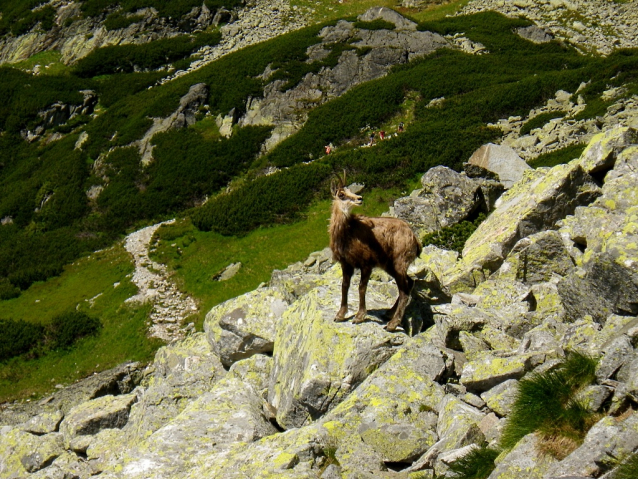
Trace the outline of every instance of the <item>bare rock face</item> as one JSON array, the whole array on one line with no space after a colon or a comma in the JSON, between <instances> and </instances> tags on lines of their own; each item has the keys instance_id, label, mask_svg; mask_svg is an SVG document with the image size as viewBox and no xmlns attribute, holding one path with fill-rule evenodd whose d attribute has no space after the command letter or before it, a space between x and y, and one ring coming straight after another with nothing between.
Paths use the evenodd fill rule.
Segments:
<instances>
[{"instance_id":1,"label":"bare rock face","mask_svg":"<svg viewBox=\"0 0 638 479\"><path fill-rule=\"evenodd\" d=\"M477 211L489 211L493 208L494 199L503 190L496 181L479 178L470 178L463 173L460 174L444 166L438 166L431 169L422 177L421 181L423 188L417 191L410 196L398 199L394 204L394 212L395 216L408 222L415 227L421 235L427 234L458 223L467 219Z\"/></svg>"},{"instance_id":2,"label":"bare rock face","mask_svg":"<svg viewBox=\"0 0 638 479\"><path fill-rule=\"evenodd\" d=\"M409 20L402 16L394 10L384 7L373 7L363 14L358 16L358 20L368 22L380 19L387 21L394 24L397 30L416 30L416 23Z\"/></svg>"},{"instance_id":3,"label":"bare rock face","mask_svg":"<svg viewBox=\"0 0 638 479\"><path fill-rule=\"evenodd\" d=\"M490 143L479 148L470 158L468 164L478 166L496 174L505 188L508 189L515 183L521 179L524 171L530 169L526 162L520 158L512 148L505 146L492 144Z\"/></svg>"}]
</instances>

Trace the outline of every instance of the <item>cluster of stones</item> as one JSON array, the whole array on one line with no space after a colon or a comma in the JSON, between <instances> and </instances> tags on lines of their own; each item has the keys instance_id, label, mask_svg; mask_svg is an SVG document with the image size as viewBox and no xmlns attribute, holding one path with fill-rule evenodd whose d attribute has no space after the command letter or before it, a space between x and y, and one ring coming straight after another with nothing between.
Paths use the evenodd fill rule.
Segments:
<instances>
[{"instance_id":1,"label":"cluster of stones","mask_svg":"<svg viewBox=\"0 0 638 479\"><path fill-rule=\"evenodd\" d=\"M461 10L459 14L469 14L492 10L514 17L522 16L528 18L557 38L569 42L584 52L595 52L606 55L618 48L635 48L635 40L638 36L638 7L635 2L617 2L610 0L473 0ZM414 0L408 0L414 4Z\"/></svg>"},{"instance_id":2,"label":"cluster of stones","mask_svg":"<svg viewBox=\"0 0 638 479\"><path fill-rule=\"evenodd\" d=\"M500 143L514 149L518 155L528 161L542 155L576 144L587 144L595 135L614 127L621 125L625 125L638 128L638 96L625 97L623 88L615 88L604 92L601 96L604 100L612 100L616 97L620 97L608 107L605 115L594 118L577 120L573 118L584 110L587 106L578 89L574 94L563 91L558 91L553 99L548 100L546 104L538 108L533 109L524 117L517 116L499 120L496 124L488 125L497 127L503 131L503 137ZM561 112L556 118L524 135L519 134L526 122L539 115L552 112ZM582 84L580 88L584 88L587 84Z\"/></svg>"},{"instance_id":3,"label":"cluster of stones","mask_svg":"<svg viewBox=\"0 0 638 479\"><path fill-rule=\"evenodd\" d=\"M202 57L195 61L185 70L176 71L172 75L161 80L162 84L196 70L208 64L225 55L254 44L269 40L276 36L282 35L306 26L308 13L301 7L293 6L286 0L267 1L263 0L251 0L243 7L235 11L236 18L233 22L221 27L222 39L218 45L204 47L196 53Z\"/></svg>"},{"instance_id":4,"label":"cluster of stones","mask_svg":"<svg viewBox=\"0 0 638 479\"><path fill-rule=\"evenodd\" d=\"M149 317L149 336L158 338L168 342L184 337L185 331L182 327L185 319L197 313L198 309L194 299L179 291L168 277L166 266L152 261L149 257L149 246L154 234L161 225L175 221L171 220L141 229L127 236L125 242L125 249L132 255L135 265L132 281L139 289L137 294L126 300L128 302L136 302L141 303L150 302L154 305Z\"/></svg>"},{"instance_id":5,"label":"cluster of stones","mask_svg":"<svg viewBox=\"0 0 638 479\"><path fill-rule=\"evenodd\" d=\"M1 415L3 440L0 444L0 473L5 477L44 478L83 477L124 478L212 477L315 478L442 477L454 462L482 443L498 444L521 378L554 368L570 349L600 357L594 384L581 392L584 405L602 415L579 447L561 461L538 452L536 433L525 436L513 449L502 452L490 479L521 477L601 477L614 467L606 458L622 459L638 449L638 414L631 411L638 398L638 189L638 132L625 126L597 134L579 159L550 169L509 168L503 155L493 158L491 146L475 154L466 175L441 170L423 177L424 189L409 198L430 198L430 210L438 212L438 223L460 221L472 208L466 206L451 220L455 198L473 195L455 192L458 185L483 191L493 211L467 242L461 256L428 245L410 270L417 284L403 327L413 335L383 331L382 313L392 305L397 288L388 276L376 271L368 287L368 318L362 325L332 321L340 302L341 274L326 250L314 253L304 262L274 273L270 283L213 308L206 316L204 333L196 333L160 349L151 365L123 387L106 386L63 403L55 396L29 410L23 407ZM356 305L356 287L351 289L350 305Z\"/></svg>"}]
</instances>

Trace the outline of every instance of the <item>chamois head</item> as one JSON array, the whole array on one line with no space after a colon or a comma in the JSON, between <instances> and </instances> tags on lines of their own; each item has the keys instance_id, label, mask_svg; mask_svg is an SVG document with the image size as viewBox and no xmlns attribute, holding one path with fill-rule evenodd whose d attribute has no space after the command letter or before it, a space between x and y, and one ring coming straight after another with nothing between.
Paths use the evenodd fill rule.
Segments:
<instances>
[{"instance_id":1,"label":"chamois head","mask_svg":"<svg viewBox=\"0 0 638 479\"><path fill-rule=\"evenodd\" d=\"M341 210L344 215L349 216L352 207L362 205L362 197L354 193L344 185L346 177L345 170L343 177L337 177L337 179L333 180L331 184L331 192L333 199L333 203Z\"/></svg>"}]
</instances>

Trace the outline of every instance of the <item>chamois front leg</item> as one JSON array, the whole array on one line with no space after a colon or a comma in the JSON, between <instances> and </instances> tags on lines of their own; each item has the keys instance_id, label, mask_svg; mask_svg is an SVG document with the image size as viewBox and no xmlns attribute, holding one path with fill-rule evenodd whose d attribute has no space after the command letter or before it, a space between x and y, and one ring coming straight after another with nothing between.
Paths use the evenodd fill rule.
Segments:
<instances>
[{"instance_id":1,"label":"chamois front leg","mask_svg":"<svg viewBox=\"0 0 638 479\"><path fill-rule=\"evenodd\" d=\"M348 293L350 286L352 276L354 272L354 268L346 263L342 262L341 264L343 277L342 282L342 295L341 306L334 319L335 322L341 322L345 320L345 316L348 311Z\"/></svg>"},{"instance_id":2,"label":"chamois front leg","mask_svg":"<svg viewBox=\"0 0 638 479\"><path fill-rule=\"evenodd\" d=\"M364 321L367 313L365 295L366 295L367 287L371 275L372 269L370 268L361 268L361 279L359 287L359 309L353 321L354 325L360 323Z\"/></svg>"}]
</instances>

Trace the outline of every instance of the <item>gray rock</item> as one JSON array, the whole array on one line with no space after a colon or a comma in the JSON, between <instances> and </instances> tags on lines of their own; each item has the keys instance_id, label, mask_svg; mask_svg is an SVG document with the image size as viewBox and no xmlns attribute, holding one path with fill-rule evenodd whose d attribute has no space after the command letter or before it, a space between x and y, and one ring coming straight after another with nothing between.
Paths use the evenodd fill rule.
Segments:
<instances>
[{"instance_id":1,"label":"gray rock","mask_svg":"<svg viewBox=\"0 0 638 479\"><path fill-rule=\"evenodd\" d=\"M196 333L179 342L160 348L156 354L149 377L143 383L144 389L139 390L140 397L138 402L132 406L128 424L124 429L132 441L138 441L148 436L175 417L192 401L211 389L226 373L218 357L212 352L204 333Z\"/></svg>"},{"instance_id":2,"label":"gray rock","mask_svg":"<svg viewBox=\"0 0 638 479\"><path fill-rule=\"evenodd\" d=\"M338 403L374 369L387 360L405 340L405 336L385 332L379 325L369 321L356 325L349 322L337 323L333 321L336 308L340 302L340 288L336 280L325 286L320 286L297 301L283 316L278 325L275 340L274 362L269 385L269 401L277 410L277 422L286 428L299 427L320 416ZM367 296L368 311L388 308L392 303L390 284L370 281Z\"/></svg>"},{"instance_id":3,"label":"gray rock","mask_svg":"<svg viewBox=\"0 0 638 479\"><path fill-rule=\"evenodd\" d=\"M358 20L368 22L373 21L378 19L382 19L391 23L395 24L397 30L416 30L416 23L412 22L391 9L384 7L372 7L363 14L358 16Z\"/></svg>"},{"instance_id":4,"label":"gray rock","mask_svg":"<svg viewBox=\"0 0 638 479\"><path fill-rule=\"evenodd\" d=\"M549 455L541 455L537 454L537 438L535 434L529 434L521 439L518 443L503 459L499 461L496 467L489 476L488 479L498 479L510 477L523 477L526 479L542 479L550 468L558 461Z\"/></svg>"},{"instance_id":5,"label":"gray rock","mask_svg":"<svg viewBox=\"0 0 638 479\"><path fill-rule=\"evenodd\" d=\"M497 145L490 143L481 147L473 153L468 162L469 164L478 166L496 174L506 189L510 189L512 185L521 179L524 171L530 169L529 165L517 155L513 149L507 146Z\"/></svg>"},{"instance_id":6,"label":"gray rock","mask_svg":"<svg viewBox=\"0 0 638 479\"><path fill-rule=\"evenodd\" d=\"M601 385L591 385L578 392L575 399L585 405L587 409L593 412L599 411L605 401L611 396L612 392L609 387Z\"/></svg>"},{"instance_id":7,"label":"gray rock","mask_svg":"<svg viewBox=\"0 0 638 479\"><path fill-rule=\"evenodd\" d=\"M213 308L206 316L204 327L209 342L214 352L218 354L224 366L229 367L236 361L249 357L254 354L271 353L273 349L276 325L288 307L288 303L278 291L268 288L261 288L225 302Z\"/></svg>"},{"instance_id":8,"label":"gray rock","mask_svg":"<svg viewBox=\"0 0 638 479\"><path fill-rule=\"evenodd\" d=\"M600 190L589 175L577 164L573 162L566 165L561 165L546 171L534 170L526 170L523 178L501 197L496 209L477 229L467 241L462 254L463 258L454 269L447 272L443 283L450 293L467 292L486 279L489 274L499 268L513 247L520 239L540 231L552 228L558 220L573 212L577 206L589 204L600 194Z\"/></svg>"},{"instance_id":9,"label":"gray rock","mask_svg":"<svg viewBox=\"0 0 638 479\"><path fill-rule=\"evenodd\" d=\"M634 413L619 423L614 417L605 417L590 429L581 446L575 450L562 461L553 465L547 472L545 477L559 477L575 475L598 477L609 468L606 463L609 458L624 457L638 448L638 415Z\"/></svg>"},{"instance_id":10,"label":"gray rock","mask_svg":"<svg viewBox=\"0 0 638 479\"><path fill-rule=\"evenodd\" d=\"M599 382L601 382L612 377L621 366L630 359L634 351L633 347L628 337L623 335L612 341L604 350L604 355L597 364L596 371L596 376Z\"/></svg>"},{"instance_id":11,"label":"gray rock","mask_svg":"<svg viewBox=\"0 0 638 479\"><path fill-rule=\"evenodd\" d=\"M235 362L230 368L227 377L231 378L235 378L249 384L258 392L266 391L272 367L273 360L271 357L259 354L257 354L246 359Z\"/></svg>"},{"instance_id":12,"label":"gray rock","mask_svg":"<svg viewBox=\"0 0 638 479\"><path fill-rule=\"evenodd\" d=\"M549 33L535 25L531 25L527 27L520 27L515 30L517 34L526 39L535 43L545 43L549 42L553 40L553 36Z\"/></svg>"},{"instance_id":13,"label":"gray rock","mask_svg":"<svg viewBox=\"0 0 638 479\"><path fill-rule=\"evenodd\" d=\"M32 418L21 426L21 430L35 434L48 434L57 431L58 426L64 417L64 414L58 410L54 410L50 412L44 412Z\"/></svg>"},{"instance_id":14,"label":"gray rock","mask_svg":"<svg viewBox=\"0 0 638 479\"><path fill-rule=\"evenodd\" d=\"M623 128L611 129L594 137L583 152L580 159L581 166L590 174L595 174L600 172L605 173L613 168L619 153L626 148L630 146L638 143L638 131L632 128L625 127Z\"/></svg>"},{"instance_id":15,"label":"gray rock","mask_svg":"<svg viewBox=\"0 0 638 479\"><path fill-rule=\"evenodd\" d=\"M502 417L508 416L515 401L518 389L518 381L513 379L504 382L481 394L481 398L485 401L488 407Z\"/></svg>"},{"instance_id":16,"label":"gray rock","mask_svg":"<svg viewBox=\"0 0 638 479\"><path fill-rule=\"evenodd\" d=\"M490 196L490 192L486 193L490 180L474 179L443 166L439 166L430 169L421 179L423 189L415 196L400 198L394 202L394 215L408 222L419 230L421 235L437 231L444 227L453 225L467 219L478 210L488 211L491 207L487 203L485 198Z\"/></svg>"},{"instance_id":17,"label":"gray rock","mask_svg":"<svg viewBox=\"0 0 638 479\"><path fill-rule=\"evenodd\" d=\"M479 353L477 358L466 363L463 369L460 382L471 391L481 392L486 391L503 382L510 379L520 379L530 367L530 356L497 357L489 352Z\"/></svg>"},{"instance_id":18,"label":"gray rock","mask_svg":"<svg viewBox=\"0 0 638 479\"><path fill-rule=\"evenodd\" d=\"M125 426L128 421L130 409L133 403L137 402L137 397L134 393L129 395L113 396L107 395L81 404L69 411L60 425L60 431L64 436L65 442L67 445L77 436L93 435L106 428L121 428Z\"/></svg>"}]
</instances>

